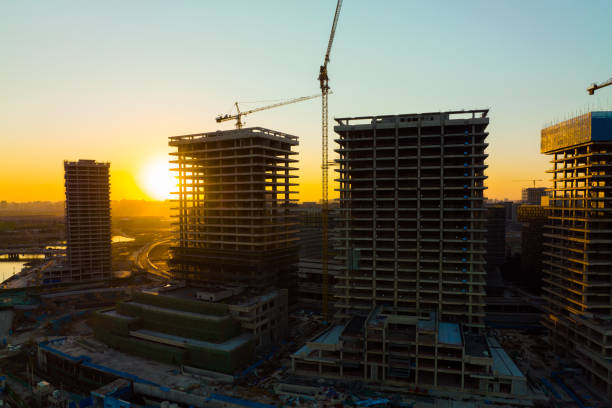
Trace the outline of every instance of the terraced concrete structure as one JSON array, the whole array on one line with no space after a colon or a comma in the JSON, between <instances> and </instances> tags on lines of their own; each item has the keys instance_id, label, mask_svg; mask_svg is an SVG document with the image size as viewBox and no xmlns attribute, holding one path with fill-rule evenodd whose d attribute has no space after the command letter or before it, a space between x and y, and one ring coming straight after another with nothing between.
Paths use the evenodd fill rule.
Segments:
<instances>
[{"instance_id":1,"label":"terraced concrete structure","mask_svg":"<svg viewBox=\"0 0 612 408\"><path fill-rule=\"evenodd\" d=\"M191 300L174 298L169 296L140 293L135 293L132 300L118 303L116 309L95 312L89 320L96 338L110 346L126 353L170 364L182 364L225 373L232 374L250 362L254 356L254 339L252 334L244 331L239 322L232 315L227 305Z\"/></svg>"},{"instance_id":2,"label":"terraced concrete structure","mask_svg":"<svg viewBox=\"0 0 612 408\"><path fill-rule=\"evenodd\" d=\"M74 281L108 279L111 275L111 232L109 163L102 163L91 160L80 160L76 161L64 161L65 179L66 207L65 211L66 215L67 265L62 268L51 268L45 275L46 281Z\"/></svg>"},{"instance_id":3,"label":"terraced concrete structure","mask_svg":"<svg viewBox=\"0 0 612 408\"><path fill-rule=\"evenodd\" d=\"M338 176L340 199L342 253L339 258L345 269L336 275L336 304L341 316L366 315L376 306L382 305L386 311L399 315L415 316L423 313L436 312L442 321L461 323L465 328L477 330L483 327L485 284L485 228L484 187L488 110L462 111L351 118L339 118L334 129L338 135Z\"/></svg>"},{"instance_id":4,"label":"terraced concrete structure","mask_svg":"<svg viewBox=\"0 0 612 408\"><path fill-rule=\"evenodd\" d=\"M591 112L543 129L541 133L541 152L550 156L552 167L548 172L552 177L552 195L549 201L548 222L544 229L545 245L543 264L544 297L547 301L548 314L543 324L550 329L550 341L558 352L572 356L584 368L587 378L595 385L612 397L612 111L602 112Z\"/></svg>"},{"instance_id":5,"label":"terraced concrete structure","mask_svg":"<svg viewBox=\"0 0 612 408\"><path fill-rule=\"evenodd\" d=\"M178 181L178 197L175 210L178 243L173 249L172 269L175 277L194 283L200 282L237 285L251 288L290 287L295 284L298 240L295 220L291 211L296 175L292 174L296 169L293 148L298 145L297 136L258 127L170 137L169 145L177 149L172 154Z\"/></svg>"},{"instance_id":6,"label":"terraced concrete structure","mask_svg":"<svg viewBox=\"0 0 612 408\"><path fill-rule=\"evenodd\" d=\"M472 334L462 330L459 324L440 321L435 313L420 317L384 313L380 305L366 317L356 316L349 320L336 325L312 339L291 356L293 373L300 376L323 377L345 382L365 381L371 386L394 392L450 392L457 396L457 392L469 393L471 398L476 395L529 400L530 396L526 378L499 344L495 338L479 334Z\"/></svg>"}]
</instances>

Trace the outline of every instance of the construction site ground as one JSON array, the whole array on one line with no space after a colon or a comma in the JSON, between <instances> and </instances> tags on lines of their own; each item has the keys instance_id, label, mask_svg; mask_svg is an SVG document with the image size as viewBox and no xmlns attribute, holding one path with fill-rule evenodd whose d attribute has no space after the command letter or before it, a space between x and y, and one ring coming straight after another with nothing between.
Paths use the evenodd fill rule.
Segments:
<instances>
[{"instance_id":1,"label":"construction site ground","mask_svg":"<svg viewBox=\"0 0 612 408\"><path fill-rule=\"evenodd\" d=\"M606 396L586 384L582 378L581 371L576 365L572 365L554 354L547 341L546 335L526 333L516 330L505 329L496 331L499 342L513 359L519 368L527 376L529 383L537 386L550 398L552 406L562 408L582 408L586 407L597 408L612 408L612 401Z\"/></svg>"}]
</instances>

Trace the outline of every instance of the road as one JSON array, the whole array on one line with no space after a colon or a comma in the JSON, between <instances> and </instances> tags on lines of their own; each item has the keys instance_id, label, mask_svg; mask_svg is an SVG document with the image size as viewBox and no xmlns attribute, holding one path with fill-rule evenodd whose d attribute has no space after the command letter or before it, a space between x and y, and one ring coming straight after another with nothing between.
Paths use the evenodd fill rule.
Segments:
<instances>
[{"instance_id":1,"label":"road","mask_svg":"<svg viewBox=\"0 0 612 408\"><path fill-rule=\"evenodd\" d=\"M151 262L149 258L151 251L158 246L168 244L173 240L167 237L166 238L156 241L149 243L141 248L133 254L133 259L137 267L141 269L145 270L149 273L165 278L170 278L169 271L160 268Z\"/></svg>"}]
</instances>

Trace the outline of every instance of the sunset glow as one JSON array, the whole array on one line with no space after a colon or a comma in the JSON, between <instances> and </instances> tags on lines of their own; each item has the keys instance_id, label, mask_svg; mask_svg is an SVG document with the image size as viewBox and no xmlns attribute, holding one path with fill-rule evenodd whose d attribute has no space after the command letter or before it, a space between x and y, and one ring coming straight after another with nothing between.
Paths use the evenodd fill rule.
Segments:
<instances>
[{"instance_id":1,"label":"sunset glow","mask_svg":"<svg viewBox=\"0 0 612 408\"><path fill-rule=\"evenodd\" d=\"M151 199L158 200L165 200L171 198L171 192L175 189L176 183L173 175L170 171L170 165L167 157L157 157L144 165L140 171L140 176L138 181L141 188Z\"/></svg>"}]
</instances>

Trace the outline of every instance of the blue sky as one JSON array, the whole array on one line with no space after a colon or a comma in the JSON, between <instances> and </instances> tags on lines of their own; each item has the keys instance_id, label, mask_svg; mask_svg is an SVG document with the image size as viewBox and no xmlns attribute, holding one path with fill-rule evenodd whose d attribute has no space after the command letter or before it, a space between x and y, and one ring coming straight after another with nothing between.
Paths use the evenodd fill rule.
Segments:
<instances>
[{"instance_id":1,"label":"blue sky","mask_svg":"<svg viewBox=\"0 0 612 408\"><path fill-rule=\"evenodd\" d=\"M196 1L106 1L0 2L0 149L12 153L0 162L0 199L26 201L38 194L41 199L62 200L62 159L90 158L112 161L114 198L143 198L136 174L152 158L168 154L167 136L229 128L231 124L215 124L215 115L229 112L234 101L270 101L318 93L317 75L327 43L335 1L235 1L230 2ZM519 199L522 184L514 179L546 178L547 159L539 153L539 132L543 125L590 109L612 109L612 88L603 89L595 96L588 96L585 89L592 81L603 81L612 75L612 1L344 1L329 67L331 88L330 117L420 112L491 107L488 197ZM302 199L314 201L319 181L320 103L317 99L248 116L246 125L268 127L300 136ZM38 166L20 173L11 170L33 160Z\"/></svg>"}]
</instances>

